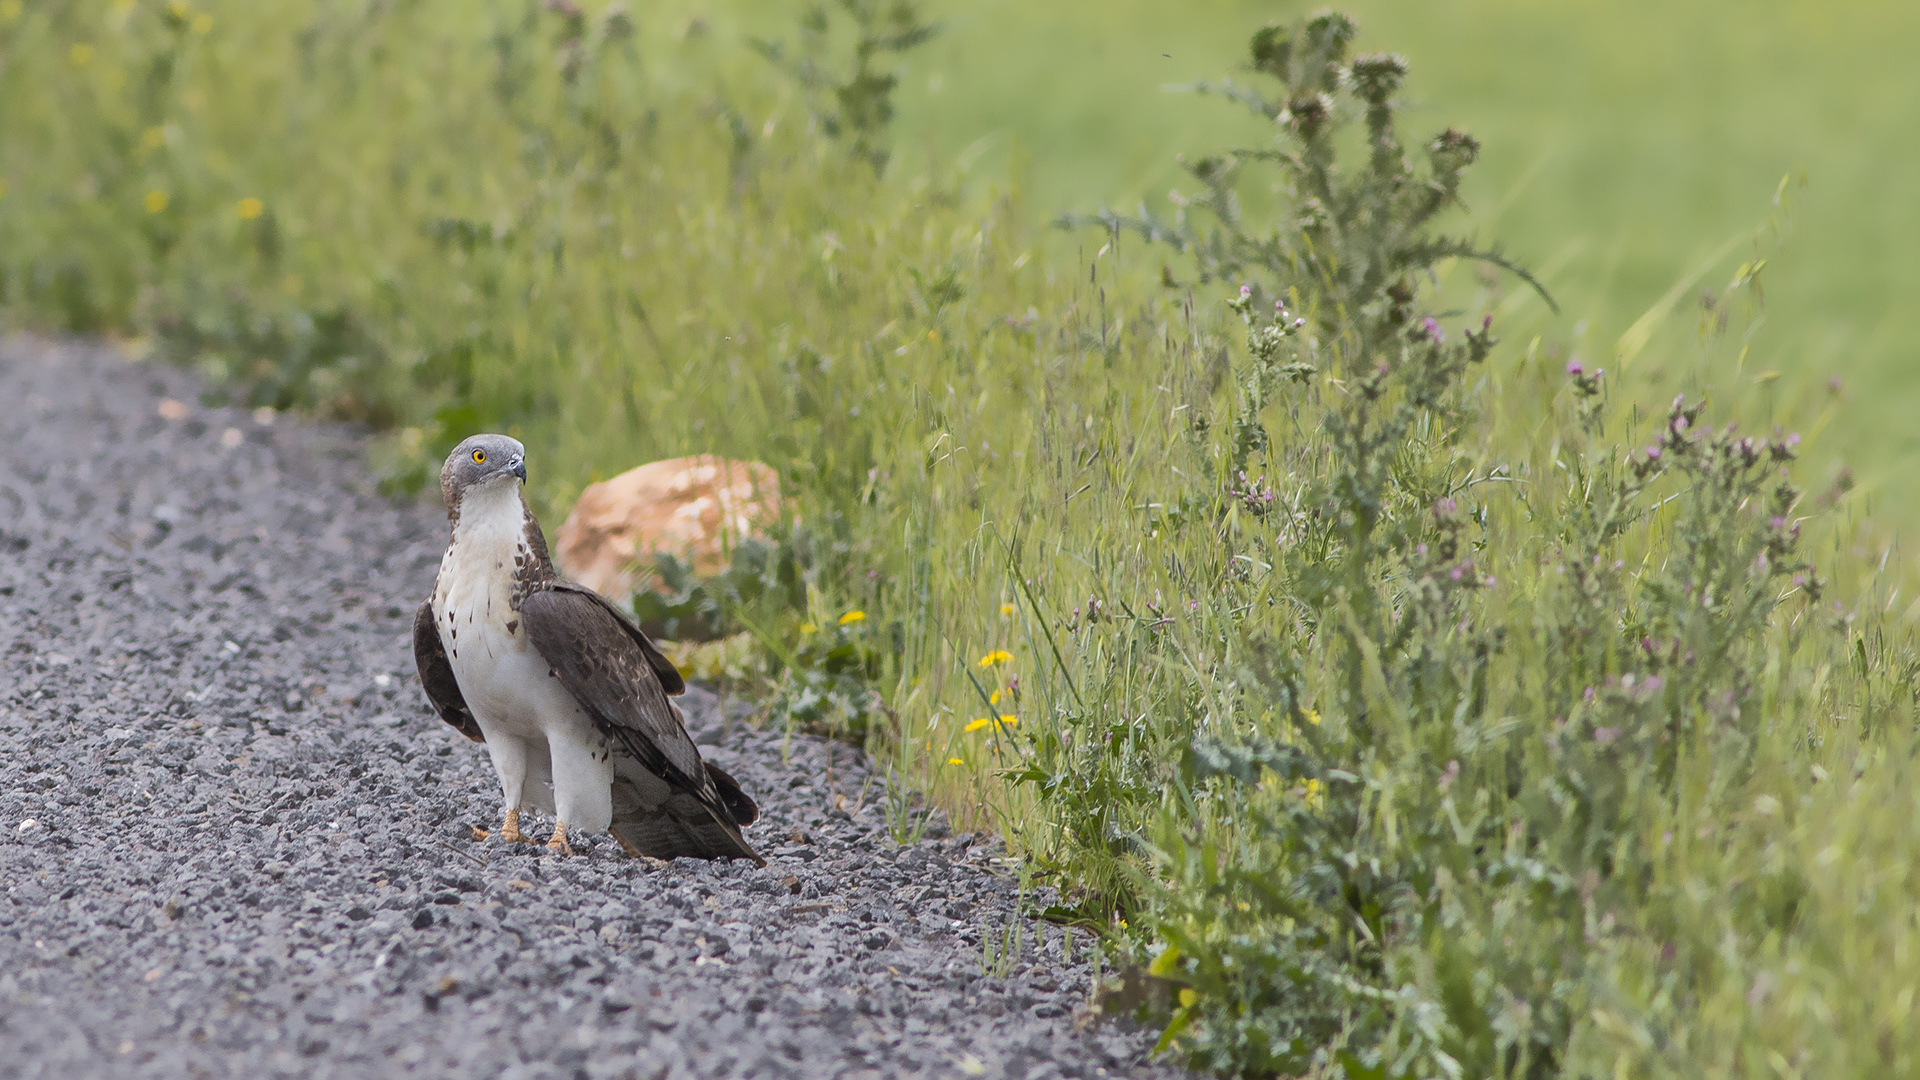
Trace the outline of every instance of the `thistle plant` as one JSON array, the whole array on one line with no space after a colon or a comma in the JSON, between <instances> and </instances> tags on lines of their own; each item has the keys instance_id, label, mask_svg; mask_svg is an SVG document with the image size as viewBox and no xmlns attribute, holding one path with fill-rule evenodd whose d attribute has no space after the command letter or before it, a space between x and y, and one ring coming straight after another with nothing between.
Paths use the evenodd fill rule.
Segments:
<instances>
[{"instance_id":1,"label":"thistle plant","mask_svg":"<svg viewBox=\"0 0 1920 1080\"><path fill-rule=\"evenodd\" d=\"M1787 475L1799 439L1710 426L1703 402L1676 399L1654 441L1623 450L1606 372L1569 364L1543 456L1503 459L1482 445L1474 374L1497 349L1491 317L1458 319L1428 309L1427 274L1442 258L1486 260L1539 284L1497 252L1435 231L1478 147L1451 129L1407 153L1394 123L1405 62L1389 54L1350 55L1354 24L1330 13L1254 35L1252 65L1279 93L1225 81L1199 88L1249 105L1279 128L1277 147L1204 158L1187 166L1204 194L1177 200L1173 219L1105 214L1069 221L1136 233L1185 257L1198 283L1230 283L1224 305L1245 327L1245 351L1215 423L1195 422L1190 475L1211 488L1198 519L1213 557L1185 574L1205 611L1133 651L1174 656L1191 679L1119 709L1160 717L1108 746L1134 761L1093 771L1142 779L1101 789L1134 802L1140 858L1119 903L1147 933L1128 946L1169 992L1140 999L1163 1028L1161 1047L1205 1068L1242 1075L1551 1077L1570 1071L1592 1035L1594 973L1632 895L1647 882L1647 823L1685 819L1692 793L1754 783L1757 749L1784 707L1833 708L1818 685L1768 683L1785 647L1845 651L1845 638L1819 635L1820 580L1800 549L1801 494ZM1279 203L1269 218L1245 213L1237 189L1253 166L1277 170ZM1055 798L1082 799L1084 784L1035 765L1036 789Z\"/></svg>"},{"instance_id":2,"label":"thistle plant","mask_svg":"<svg viewBox=\"0 0 1920 1080\"><path fill-rule=\"evenodd\" d=\"M1256 33L1250 43L1251 70L1259 82L1201 82L1184 89L1236 102L1275 125L1273 146L1233 149L1181 163L1200 191L1172 194L1172 216L1154 213L1144 202L1133 216L1109 211L1064 216L1061 225L1132 233L1188 256L1199 283L1262 278L1310 318L1322 338L1352 338L1346 354L1360 364L1385 343L1405 316L1414 278L1446 259L1463 258L1501 266L1553 301L1532 275L1494 248L1433 231L1436 218L1458 203L1461 177L1480 152L1474 138L1450 128L1427 140L1417 153L1405 149L1397 129L1395 96L1408 72L1404 58L1388 53L1349 55L1358 29L1346 15L1327 11L1292 27L1272 25ZM1283 208L1266 221L1249 217L1239 189L1260 172L1269 172ZM1349 167L1336 152L1342 134L1357 119L1365 126L1365 164Z\"/></svg>"}]
</instances>

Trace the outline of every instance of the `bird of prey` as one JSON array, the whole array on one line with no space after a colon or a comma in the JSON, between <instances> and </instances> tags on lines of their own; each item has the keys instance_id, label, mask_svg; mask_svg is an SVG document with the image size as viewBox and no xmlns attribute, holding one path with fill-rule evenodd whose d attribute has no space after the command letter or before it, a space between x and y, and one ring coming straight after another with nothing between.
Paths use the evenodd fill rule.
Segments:
<instances>
[{"instance_id":1,"label":"bird of prey","mask_svg":"<svg viewBox=\"0 0 1920 1080\"><path fill-rule=\"evenodd\" d=\"M439 715L473 741L485 742L500 780L504 799L503 839L532 842L520 828L520 813L530 805L556 815L549 850L571 855L568 832L609 830L629 854L656 857L744 858L765 864L740 832L758 818L758 808L725 771L702 759L670 697L686 690L676 669L635 624L596 592L556 575L539 524L521 496L526 475L523 444L507 436L488 434L468 437L446 459L440 480L452 534L431 597L417 610L413 645L421 682Z\"/></svg>"}]
</instances>

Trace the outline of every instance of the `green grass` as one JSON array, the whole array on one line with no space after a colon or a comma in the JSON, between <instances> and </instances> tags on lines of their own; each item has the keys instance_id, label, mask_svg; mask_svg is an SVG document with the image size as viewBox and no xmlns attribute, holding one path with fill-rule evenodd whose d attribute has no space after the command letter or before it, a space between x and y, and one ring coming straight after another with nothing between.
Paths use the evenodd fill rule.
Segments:
<instances>
[{"instance_id":1,"label":"green grass","mask_svg":"<svg viewBox=\"0 0 1920 1080\"><path fill-rule=\"evenodd\" d=\"M1857 215L1855 238L1898 236L1913 212L1895 199L1802 197L1786 247L1762 233L1764 309L1740 246L1691 277L1732 236L1754 236L1782 171L1770 117L1863 101L1860 123L1892 123L1905 96L1866 84L1897 35L1846 12L1792 37L1838 84L1697 125L1645 117L1693 84L1704 102L1745 100L1780 34L1753 19L1673 25L1488 4L1468 14L1363 10L1361 48L1397 47L1414 61L1400 128L1414 154L1450 123L1487 143L1447 229L1478 229L1540 268L1567 311L1557 318L1511 278L1442 258L1401 310L1357 257L1395 250L1392 183L1360 182L1331 241L1273 225L1286 253L1201 286L1188 258L1134 239L1045 229L1052 215L1170 186L1166 154L1267 136L1221 102L1160 95L1162 80L1213 75L1242 61L1249 9L972 7L904 67L896 169L884 180L808 129L806 103L743 45L745 35L793 36L760 6L582 21L528 3L23 5L0 2L0 295L8 323L126 335L208 374L222 395L375 421L390 480L418 484L460 435L504 427L529 443L535 501L553 523L584 484L642 460L703 450L775 464L803 522L781 539L797 583L735 613L762 644L774 715L857 727L900 780L972 825L1005 830L1029 879L1058 884L1122 964L1139 964L1168 1047L1214 1068L1369 1076L1462 1075L1903 1075L1915 1070L1916 864L1911 570L1821 457L1843 450L1870 481L1898 465L1896 372L1868 367L1837 397L1810 341L1849 323L1867 357L1905 268L1846 242L1804 309L1790 275L1825 212ZM1288 295L1309 326L1257 358L1228 304L1240 277ZM1771 445L1775 421L1810 433L1792 504L1716 425L1733 416ZM1836 123L1812 163L1911 153L1888 133ZM1660 436L1676 388L1712 399L1688 435ZM1504 341L1480 361L1461 337L1486 312ZM1587 396L1565 370L1571 354L1615 370ZM1649 309L1656 314L1623 379L1615 344ZM1726 326L1693 315L1705 287ZM1791 576L1811 557L1825 593Z\"/></svg>"},{"instance_id":2,"label":"green grass","mask_svg":"<svg viewBox=\"0 0 1920 1080\"><path fill-rule=\"evenodd\" d=\"M1875 495L1877 516L1905 527L1920 522L1920 438L1903 419L1920 398L1903 311L1920 286L1920 264L1906 255L1920 233L1920 207L1896 179L1920 164L1910 131L1920 128L1920 72L1907 53L1920 31L1920 9L1886 0L1831 4L1794 0L1577 5L1488 0L1453 3L1366 0L1347 6L1368 38L1409 56L1417 75L1408 98L1419 127L1457 126L1481 138L1487 151L1467 186L1468 220L1544 273L1567 313L1542 329L1604 364L1620 335L1679 283L1719 287L1756 251L1748 238L1769 217L1779 180L1794 177L1787 240L1765 243L1768 327L1749 362L1750 376L1778 370L1796 390L1843 378L1853 418L1814 454L1822 468L1839 456ZM906 171L963 162L974 185L1004 184L1005 164L1018 147L1028 210L1036 218L1159 197L1180 179L1173 155L1259 138L1259 128L1226 105L1197 103L1161 88L1218 75L1260 23L1311 6L1213 0L1191 4L990 2L931 6L946 32L904 65L898 128ZM727 54L746 36L788 36L789 5L674 0L649 21L675 31L697 13L712 30L691 44L703 60ZM1699 290L1680 289L1681 307Z\"/></svg>"}]
</instances>

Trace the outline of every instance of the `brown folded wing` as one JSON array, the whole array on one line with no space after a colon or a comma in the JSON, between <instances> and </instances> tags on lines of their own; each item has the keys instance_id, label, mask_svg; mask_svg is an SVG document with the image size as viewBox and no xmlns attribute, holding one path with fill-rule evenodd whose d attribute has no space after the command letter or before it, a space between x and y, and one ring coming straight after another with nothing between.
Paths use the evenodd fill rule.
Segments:
<instances>
[{"instance_id":1,"label":"brown folded wing","mask_svg":"<svg viewBox=\"0 0 1920 1080\"><path fill-rule=\"evenodd\" d=\"M414 627L414 652L420 681L436 711L442 719L473 741L484 742L484 736L462 695L438 631L431 604L429 599L417 611Z\"/></svg>"},{"instance_id":2,"label":"brown folded wing","mask_svg":"<svg viewBox=\"0 0 1920 1080\"><path fill-rule=\"evenodd\" d=\"M728 775L704 762L667 694L685 691L680 675L638 628L596 593L572 583L555 581L538 586L523 599L520 614L529 641L553 674L642 772L616 768L614 831L644 854L664 859L686 854L708 858L745 858L762 861L740 834L740 827L757 819L757 809Z\"/></svg>"}]
</instances>

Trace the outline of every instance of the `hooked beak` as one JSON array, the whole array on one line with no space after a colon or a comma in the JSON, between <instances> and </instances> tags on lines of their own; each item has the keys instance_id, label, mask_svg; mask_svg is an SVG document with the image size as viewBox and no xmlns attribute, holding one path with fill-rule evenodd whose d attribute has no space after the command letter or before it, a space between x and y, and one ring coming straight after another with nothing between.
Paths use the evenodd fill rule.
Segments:
<instances>
[{"instance_id":1,"label":"hooked beak","mask_svg":"<svg viewBox=\"0 0 1920 1080\"><path fill-rule=\"evenodd\" d=\"M510 464L508 471L517 478L523 482L527 479L527 474L523 458L515 457Z\"/></svg>"}]
</instances>

